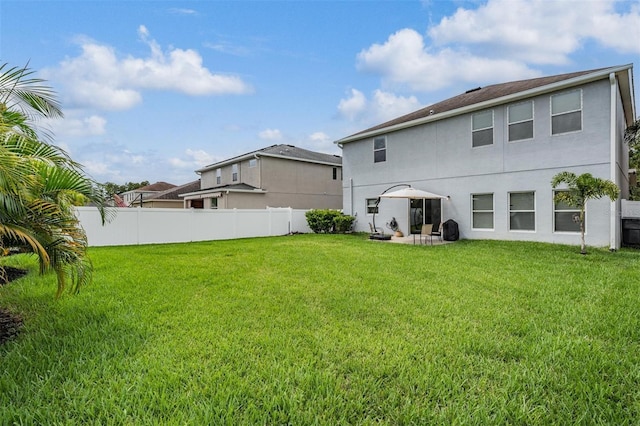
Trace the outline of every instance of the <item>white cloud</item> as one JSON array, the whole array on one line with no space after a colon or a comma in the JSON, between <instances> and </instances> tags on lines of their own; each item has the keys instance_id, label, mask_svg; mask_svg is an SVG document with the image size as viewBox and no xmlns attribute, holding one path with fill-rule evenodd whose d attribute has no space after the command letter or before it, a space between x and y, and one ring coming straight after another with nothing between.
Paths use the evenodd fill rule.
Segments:
<instances>
[{"instance_id":1,"label":"white cloud","mask_svg":"<svg viewBox=\"0 0 640 426\"><path fill-rule=\"evenodd\" d=\"M275 141L280 140L284 137L283 136L280 130L276 129L266 129L260 132L259 133L259 138L265 140L270 140Z\"/></svg>"},{"instance_id":2,"label":"white cloud","mask_svg":"<svg viewBox=\"0 0 640 426\"><path fill-rule=\"evenodd\" d=\"M314 142L325 142L329 140L329 136L323 132L315 132L310 135L309 136L309 140L313 141Z\"/></svg>"},{"instance_id":3,"label":"white cloud","mask_svg":"<svg viewBox=\"0 0 640 426\"><path fill-rule=\"evenodd\" d=\"M405 97L396 95L392 93L380 90L376 90L371 105L372 115L374 115L377 122L383 122L414 111L422 107L418 99L414 96Z\"/></svg>"},{"instance_id":4,"label":"white cloud","mask_svg":"<svg viewBox=\"0 0 640 426\"><path fill-rule=\"evenodd\" d=\"M515 60L495 59L475 56L467 52L454 50L447 48L437 51L433 51L425 46L424 38L413 29L403 29L391 35L384 44L375 44L359 53L357 66L362 71L377 73L381 75L386 86L393 87L408 86L411 90L420 91L433 91L449 86L455 82L504 81L521 78L536 77L538 73L528 68L523 64Z\"/></svg>"},{"instance_id":5,"label":"white cloud","mask_svg":"<svg viewBox=\"0 0 640 426\"><path fill-rule=\"evenodd\" d=\"M139 58L131 56L119 57L113 47L83 38L79 39L82 51L79 56L65 59L55 68L44 70L42 75L64 87L64 92L74 105L93 107L110 110L120 110L130 108L141 102L143 89L174 91L193 96L200 96L250 93L252 88L237 76L213 73L204 66L202 58L196 50L171 48L166 51L154 40L150 38L148 29L141 25L138 30L139 37L150 49L149 57Z\"/></svg>"},{"instance_id":6,"label":"white cloud","mask_svg":"<svg viewBox=\"0 0 640 426\"><path fill-rule=\"evenodd\" d=\"M194 171L207 165L220 161L219 159L203 150L198 150L186 149L182 158L171 158L168 160L170 165L180 169L186 169Z\"/></svg>"},{"instance_id":7,"label":"white cloud","mask_svg":"<svg viewBox=\"0 0 640 426\"><path fill-rule=\"evenodd\" d=\"M183 8L172 8L168 9L169 13L177 15L198 15L197 11L193 9Z\"/></svg>"},{"instance_id":8,"label":"white cloud","mask_svg":"<svg viewBox=\"0 0 640 426\"><path fill-rule=\"evenodd\" d=\"M568 62L570 54L575 51L586 41L591 39L604 46L609 47L624 53L640 53L640 6L634 2L617 2L613 0L602 0L578 2L571 1L527 0L491 0L474 10L460 8L450 17L443 18L440 23L429 30L429 35L436 45L456 43L466 43L478 46L490 47L502 55L507 55L529 63L544 64L563 64ZM632 5L627 12L616 12L616 6L626 5ZM635 31L635 37L630 34Z\"/></svg>"},{"instance_id":9,"label":"white cloud","mask_svg":"<svg viewBox=\"0 0 640 426\"><path fill-rule=\"evenodd\" d=\"M341 99L338 105L338 109L340 114L348 119L352 121L365 110L366 106L366 98L364 94L356 89L351 89L350 96L345 99Z\"/></svg>"},{"instance_id":10,"label":"white cloud","mask_svg":"<svg viewBox=\"0 0 640 426\"><path fill-rule=\"evenodd\" d=\"M307 139L303 143L303 147L310 150L330 154L340 154L340 150L333 142L327 134L321 131L320 131L308 135Z\"/></svg>"},{"instance_id":11,"label":"white cloud","mask_svg":"<svg viewBox=\"0 0 640 426\"><path fill-rule=\"evenodd\" d=\"M403 97L390 92L379 90L375 90L371 100L367 99L363 93L353 88L351 94L351 98L341 100L338 106L339 113L344 117L352 121L357 121L367 124L377 123L386 121L416 110L422 106L415 96Z\"/></svg>"},{"instance_id":12,"label":"white cloud","mask_svg":"<svg viewBox=\"0 0 640 426\"><path fill-rule=\"evenodd\" d=\"M640 53L640 3L627 1L597 0L580 2L553 0L488 0L473 8L460 8L452 15L444 18L428 30L427 38L413 29L406 28L391 34L384 43L374 44L363 50L357 55L357 68L361 71L380 75L384 89L398 89L427 92L447 88L460 83L483 84L537 77L541 74L536 67L548 65L562 65L570 63L573 55L590 43L622 53Z\"/></svg>"},{"instance_id":13,"label":"white cloud","mask_svg":"<svg viewBox=\"0 0 640 426\"><path fill-rule=\"evenodd\" d=\"M48 126L56 137L64 138L65 137L81 137L101 135L105 133L107 121L104 117L97 115L88 115L83 116L73 112L66 112L64 119L47 120Z\"/></svg>"}]
</instances>

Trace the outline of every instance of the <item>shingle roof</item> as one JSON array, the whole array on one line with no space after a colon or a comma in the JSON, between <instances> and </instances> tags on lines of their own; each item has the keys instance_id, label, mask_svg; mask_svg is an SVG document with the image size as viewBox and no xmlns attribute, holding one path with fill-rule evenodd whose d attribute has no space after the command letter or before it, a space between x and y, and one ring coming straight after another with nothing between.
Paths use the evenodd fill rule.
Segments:
<instances>
[{"instance_id":1,"label":"shingle roof","mask_svg":"<svg viewBox=\"0 0 640 426\"><path fill-rule=\"evenodd\" d=\"M608 70L616 70L616 68L600 68L591 70L575 72L557 75L491 85L484 87L479 87L445 100L428 106L397 118L361 131L337 141L339 144L343 141L357 140L359 135L363 135L383 129L408 123L435 115L456 110L489 101L539 88L541 90L546 86L579 77L586 76L590 74L600 74Z\"/></svg>"},{"instance_id":2,"label":"shingle roof","mask_svg":"<svg viewBox=\"0 0 640 426\"><path fill-rule=\"evenodd\" d=\"M200 189L200 179L178 186L174 186L174 187L158 193L153 195L150 197L145 199L145 201L154 200L181 200L183 199L177 195L180 194L196 191Z\"/></svg>"},{"instance_id":3,"label":"shingle roof","mask_svg":"<svg viewBox=\"0 0 640 426\"><path fill-rule=\"evenodd\" d=\"M210 193L226 191L253 191L257 194L263 194L265 191L248 184L242 183L236 184L229 184L200 189L199 185L197 188L192 188L178 192L182 196L189 196L200 193Z\"/></svg>"},{"instance_id":4,"label":"shingle roof","mask_svg":"<svg viewBox=\"0 0 640 426\"><path fill-rule=\"evenodd\" d=\"M286 157L290 158L294 160L299 160L320 163L326 163L338 165L342 165L342 157L338 155L327 154L313 151L286 144L277 144L246 153L220 162L214 163L196 171L201 172L256 156L263 156Z\"/></svg>"},{"instance_id":5,"label":"shingle roof","mask_svg":"<svg viewBox=\"0 0 640 426\"><path fill-rule=\"evenodd\" d=\"M229 190L254 190L259 189L254 186L244 183L239 183L237 184L231 184L219 186L216 186L208 188L202 189L202 191L207 191L218 190L222 191Z\"/></svg>"},{"instance_id":6,"label":"shingle roof","mask_svg":"<svg viewBox=\"0 0 640 426\"><path fill-rule=\"evenodd\" d=\"M163 191L176 187L176 185L169 183L161 181L152 184L135 189L135 191Z\"/></svg>"},{"instance_id":7,"label":"shingle roof","mask_svg":"<svg viewBox=\"0 0 640 426\"><path fill-rule=\"evenodd\" d=\"M339 166L342 162L342 158L339 156L312 151L291 145L280 144L264 148L256 152L260 153L281 156L297 159L301 159L322 162L334 163Z\"/></svg>"}]
</instances>

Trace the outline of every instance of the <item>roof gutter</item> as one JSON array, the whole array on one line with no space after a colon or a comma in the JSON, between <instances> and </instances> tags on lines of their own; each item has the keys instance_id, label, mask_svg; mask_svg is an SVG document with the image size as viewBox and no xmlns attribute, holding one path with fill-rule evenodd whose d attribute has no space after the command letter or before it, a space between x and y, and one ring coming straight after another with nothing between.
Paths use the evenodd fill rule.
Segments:
<instances>
[{"instance_id":1,"label":"roof gutter","mask_svg":"<svg viewBox=\"0 0 640 426\"><path fill-rule=\"evenodd\" d=\"M368 132L355 134L333 142L341 147L347 143L388 133L416 126L475 111L502 104L517 101L521 99L552 92L557 90L608 78L610 74L632 69L632 64L609 68L596 72L553 83L524 91L477 103L456 109L423 117L418 119L379 129ZM633 100L631 104L633 110Z\"/></svg>"}]
</instances>

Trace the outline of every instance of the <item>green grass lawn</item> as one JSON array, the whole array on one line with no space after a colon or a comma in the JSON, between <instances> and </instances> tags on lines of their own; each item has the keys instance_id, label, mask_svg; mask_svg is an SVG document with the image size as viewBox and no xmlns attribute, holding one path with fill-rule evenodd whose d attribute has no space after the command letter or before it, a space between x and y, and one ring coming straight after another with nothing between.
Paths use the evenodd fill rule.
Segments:
<instances>
[{"instance_id":1,"label":"green grass lawn","mask_svg":"<svg viewBox=\"0 0 640 426\"><path fill-rule=\"evenodd\" d=\"M590 255L579 256L577 246L487 241L462 241L450 245L429 247L373 242L360 235L300 235L281 237L198 243L90 249L95 268L94 283L77 295L54 300L55 277L32 274L0 289L0 306L21 314L25 323L21 336L0 347L0 424L453 424L637 424L640 412L640 251L590 248ZM13 258L11 263L36 268L33 259Z\"/></svg>"}]
</instances>

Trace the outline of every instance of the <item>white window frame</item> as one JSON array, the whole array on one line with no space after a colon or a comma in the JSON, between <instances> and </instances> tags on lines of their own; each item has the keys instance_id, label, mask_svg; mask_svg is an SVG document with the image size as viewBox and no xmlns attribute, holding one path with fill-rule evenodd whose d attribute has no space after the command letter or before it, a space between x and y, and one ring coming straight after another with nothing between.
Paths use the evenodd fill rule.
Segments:
<instances>
[{"instance_id":1,"label":"white window frame","mask_svg":"<svg viewBox=\"0 0 640 426\"><path fill-rule=\"evenodd\" d=\"M534 123L535 113L535 105L532 99L528 101L521 102L507 106L507 111L508 116L507 123L507 140L510 142L514 142L530 140L535 138L535 127ZM511 126L514 125L526 123L527 122L531 122L532 130L532 135L530 138L512 139L511 136ZM531 105L531 118L523 120L515 121L511 122L511 107L527 104L527 103Z\"/></svg>"},{"instance_id":2,"label":"white window frame","mask_svg":"<svg viewBox=\"0 0 640 426\"><path fill-rule=\"evenodd\" d=\"M380 137L375 137L373 140L373 155L374 163L381 163L386 162L387 141L387 137L385 136L378 136ZM384 153L384 159L380 160L376 160L376 154L380 152ZM377 141L382 141L384 145L385 146L381 147L376 148L376 142L379 142Z\"/></svg>"},{"instance_id":3,"label":"white window frame","mask_svg":"<svg viewBox=\"0 0 640 426\"><path fill-rule=\"evenodd\" d=\"M257 167L257 162L258 160L254 158L249 160L249 168L253 168Z\"/></svg>"},{"instance_id":4,"label":"white window frame","mask_svg":"<svg viewBox=\"0 0 640 426\"><path fill-rule=\"evenodd\" d=\"M471 116L471 142L472 148L479 148L486 147L494 145L495 141L494 134L495 121L495 117L494 110L493 109L489 110L485 110L474 113ZM491 144L477 145L477 147L474 143L474 133L487 130L491 129ZM474 123L476 115L477 116L488 113L489 111L491 114L491 126L476 129Z\"/></svg>"},{"instance_id":5,"label":"white window frame","mask_svg":"<svg viewBox=\"0 0 640 426\"><path fill-rule=\"evenodd\" d=\"M218 197L214 197L210 198L210 208L213 209L218 209Z\"/></svg>"},{"instance_id":6,"label":"white window frame","mask_svg":"<svg viewBox=\"0 0 640 426\"><path fill-rule=\"evenodd\" d=\"M486 192L484 193L475 193L471 194L471 229L479 231L495 231L495 194ZM488 213L489 211L492 215L492 224L491 228L476 228L474 225L475 222L474 217L474 213ZM474 196L483 196L485 195L491 195L492 199L492 210L474 210Z\"/></svg>"},{"instance_id":7,"label":"white window frame","mask_svg":"<svg viewBox=\"0 0 640 426\"><path fill-rule=\"evenodd\" d=\"M237 163L233 164L232 165L232 180L233 182L237 182L239 178L239 168Z\"/></svg>"},{"instance_id":8,"label":"white window frame","mask_svg":"<svg viewBox=\"0 0 640 426\"><path fill-rule=\"evenodd\" d=\"M555 94L550 96L550 133L552 136L568 134L572 133L581 132L583 129L584 124L583 119L584 116L583 111L583 93L582 89L577 89L573 90L567 91ZM554 117L558 117L564 115L574 113L580 111L580 129L576 130L572 130L564 132L554 133L553 130L553 121ZM554 97L568 94L574 92L579 92L580 102L580 109L569 110L555 113L553 111L553 101Z\"/></svg>"},{"instance_id":9,"label":"white window frame","mask_svg":"<svg viewBox=\"0 0 640 426\"><path fill-rule=\"evenodd\" d=\"M216 184L221 184L221 175L222 171L221 168L217 168L216 171Z\"/></svg>"},{"instance_id":10,"label":"white window frame","mask_svg":"<svg viewBox=\"0 0 640 426\"><path fill-rule=\"evenodd\" d=\"M570 234L574 235L580 233L579 225L578 221L578 229L575 231L560 230L560 231L556 229L556 213L561 212L573 212L573 216L579 218L580 210L579 208L575 207L564 209L557 209L557 204L555 200L555 194L558 192L565 192L568 190L555 190L552 192L553 214L553 232L559 234ZM584 218L584 222L585 236L587 233L587 212L585 208Z\"/></svg>"},{"instance_id":11,"label":"white window frame","mask_svg":"<svg viewBox=\"0 0 640 426\"><path fill-rule=\"evenodd\" d=\"M366 214L369 215L378 214L379 210L379 208L376 204L377 200L377 198L367 198L365 201Z\"/></svg>"},{"instance_id":12,"label":"white window frame","mask_svg":"<svg viewBox=\"0 0 640 426\"><path fill-rule=\"evenodd\" d=\"M508 198L509 228L509 232L525 232L532 233L536 232L537 227L536 202L536 191L513 191L508 193ZM533 213L534 217L533 222L533 229L511 229L511 213ZM533 194L533 210L516 210L512 209L511 196L513 194Z\"/></svg>"}]
</instances>

